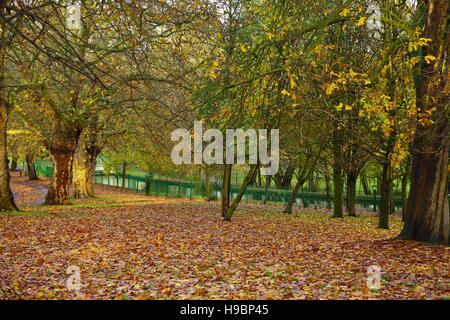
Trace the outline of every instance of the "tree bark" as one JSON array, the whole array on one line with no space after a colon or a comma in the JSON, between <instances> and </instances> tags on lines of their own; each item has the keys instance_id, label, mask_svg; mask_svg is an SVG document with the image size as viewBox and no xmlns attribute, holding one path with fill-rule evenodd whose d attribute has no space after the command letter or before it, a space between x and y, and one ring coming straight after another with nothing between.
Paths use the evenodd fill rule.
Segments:
<instances>
[{"instance_id":1,"label":"tree bark","mask_svg":"<svg viewBox=\"0 0 450 320\"><path fill-rule=\"evenodd\" d=\"M357 174L352 172L352 173L347 174L347 206L346 208L348 216L356 217L356 190Z\"/></svg>"},{"instance_id":2,"label":"tree bark","mask_svg":"<svg viewBox=\"0 0 450 320\"><path fill-rule=\"evenodd\" d=\"M335 129L333 135L333 188L334 186L333 195L333 218L343 218L343 182L342 184L343 158L341 140L339 132L338 133L339 129Z\"/></svg>"},{"instance_id":3,"label":"tree bark","mask_svg":"<svg viewBox=\"0 0 450 320\"><path fill-rule=\"evenodd\" d=\"M271 183L272 176L266 175L265 177L266 181L265 179L265 185L264 189L265 195L264 199L263 204L266 204L268 199L269 192L269 188Z\"/></svg>"},{"instance_id":4,"label":"tree bark","mask_svg":"<svg viewBox=\"0 0 450 320\"><path fill-rule=\"evenodd\" d=\"M31 154L27 154L26 157L26 162L28 174L28 177L30 181L34 180L38 180L35 167L34 156Z\"/></svg>"},{"instance_id":5,"label":"tree bark","mask_svg":"<svg viewBox=\"0 0 450 320\"><path fill-rule=\"evenodd\" d=\"M4 19L2 17L0 26L1 30L0 49L0 211L18 210L14 200L14 198L10 188L10 180L7 157L7 138L8 108L5 96L5 36L6 32L4 22L3 24ZM0 14L4 16L6 1L0 0Z\"/></svg>"},{"instance_id":6,"label":"tree bark","mask_svg":"<svg viewBox=\"0 0 450 320\"><path fill-rule=\"evenodd\" d=\"M53 151L52 155L54 167L54 175L52 183L49 187L48 192L45 203L49 205L54 205L69 204L68 198L69 196L69 191L71 171L72 164L73 154L69 154L62 152Z\"/></svg>"},{"instance_id":7,"label":"tree bark","mask_svg":"<svg viewBox=\"0 0 450 320\"><path fill-rule=\"evenodd\" d=\"M93 181L95 173L96 159L98 152L96 145L95 137L93 137L93 132L89 129L85 129L82 133L78 142L74 157L73 166L73 176L74 198L91 198L95 197L95 194L93 186L94 185Z\"/></svg>"},{"instance_id":8,"label":"tree bark","mask_svg":"<svg viewBox=\"0 0 450 320\"><path fill-rule=\"evenodd\" d=\"M122 188L125 188L126 186L125 182L127 173L127 162L123 162L122 167L122 171L121 175L122 181L122 185L121 183Z\"/></svg>"},{"instance_id":9,"label":"tree bark","mask_svg":"<svg viewBox=\"0 0 450 320\"><path fill-rule=\"evenodd\" d=\"M329 211L330 210L332 209L331 196L331 191L330 178L328 174L328 172L325 176L326 190L326 207Z\"/></svg>"},{"instance_id":10,"label":"tree bark","mask_svg":"<svg viewBox=\"0 0 450 320\"><path fill-rule=\"evenodd\" d=\"M206 201L210 201L213 200L212 194L211 177L211 172L207 169L205 169L205 195L204 197Z\"/></svg>"},{"instance_id":11,"label":"tree bark","mask_svg":"<svg viewBox=\"0 0 450 320\"><path fill-rule=\"evenodd\" d=\"M361 182L364 194L365 195L371 195L371 191L368 184L367 179L366 173L363 170L360 175Z\"/></svg>"},{"instance_id":12,"label":"tree bark","mask_svg":"<svg viewBox=\"0 0 450 320\"><path fill-rule=\"evenodd\" d=\"M10 188L10 178L7 159L7 144L6 137L8 113L5 100L4 99L3 92L0 92L0 211L5 211L18 210L16 204L15 204L13 195ZM1 91L3 87L0 87ZM0 86L2 86L1 82Z\"/></svg>"},{"instance_id":13,"label":"tree bark","mask_svg":"<svg viewBox=\"0 0 450 320\"><path fill-rule=\"evenodd\" d=\"M379 222L378 227L382 229L389 229L389 216L391 212L392 186L392 168L391 163L388 158L383 165L383 170L381 182L380 207L379 218Z\"/></svg>"},{"instance_id":14,"label":"tree bark","mask_svg":"<svg viewBox=\"0 0 450 320\"><path fill-rule=\"evenodd\" d=\"M412 146L412 163L407 214L402 232L399 236L401 239L414 240L436 243L450 244L450 219L448 199L448 184L449 132L448 110L449 102L449 92L448 69L450 58L449 48L450 36L448 29L450 16L450 0L423 0L418 3L426 10L424 15L425 25L422 37L433 39L428 45L422 48L422 56L433 55L437 60L429 64L423 61L416 82L416 105L419 113L430 112L433 123L425 125L418 124Z\"/></svg>"},{"instance_id":15,"label":"tree bark","mask_svg":"<svg viewBox=\"0 0 450 320\"><path fill-rule=\"evenodd\" d=\"M53 159L54 167L54 174L52 183L49 187L48 193L46 199L46 204L55 205L68 204L69 190L71 179L72 167L74 155L80 133L80 130L76 127L72 125L64 125L60 123L57 127L54 140L47 145Z\"/></svg>"},{"instance_id":16,"label":"tree bark","mask_svg":"<svg viewBox=\"0 0 450 320\"><path fill-rule=\"evenodd\" d=\"M287 168L283 176L281 183L281 188L286 188L286 189L290 188L293 177L293 175L295 171L295 165L294 165L291 163L290 163Z\"/></svg>"},{"instance_id":17,"label":"tree bark","mask_svg":"<svg viewBox=\"0 0 450 320\"><path fill-rule=\"evenodd\" d=\"M225 164L224 166L224 170L223 179L221 203L222 211L222 216L225 217L230 205L230 194L232 169L232 165L230 164Z\"/></svg>"}]
</instances>

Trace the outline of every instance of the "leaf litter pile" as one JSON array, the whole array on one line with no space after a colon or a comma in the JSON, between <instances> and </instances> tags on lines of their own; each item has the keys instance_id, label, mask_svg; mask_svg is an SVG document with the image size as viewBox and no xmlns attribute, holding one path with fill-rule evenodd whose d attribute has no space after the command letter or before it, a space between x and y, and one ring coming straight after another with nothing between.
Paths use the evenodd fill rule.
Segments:
<instances>
[{"instance_id":1,"label":"leaf litter pile","mask_svg":"<svg viewBox=\"0 0 450 320\"><path fill-rule=\"evenodd\" d=\"M434 246L416 242L392 240L402 227L399 217L393 216L391 230L378 230L376 217L368 216L357 218L332 219L326 211L302 209L292 215L281 214L279 206L265 206L254 204L243 204L231 223L221 221L219 204L160 197L148 197L111 188L97 187L98 199L76 200L69 206L36 206L45 195L41 192L45 182L30 184L16 177L13 182L13 191L23 211L16 213L0 213L0 298L5 299L285 299L448 299L450 295L450 247ZM381 286L379 290L369 290L367 284L367 271L370 266L379 266L381 270ZM80 290L69 290L66 284L73 267L79 268Z\"/></svg>"}]
</instances>

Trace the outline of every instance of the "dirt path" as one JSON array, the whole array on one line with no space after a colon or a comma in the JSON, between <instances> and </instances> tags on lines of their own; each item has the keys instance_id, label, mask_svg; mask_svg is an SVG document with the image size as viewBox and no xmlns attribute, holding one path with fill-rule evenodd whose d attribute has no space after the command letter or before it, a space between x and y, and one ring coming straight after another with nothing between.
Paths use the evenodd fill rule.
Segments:
<instances>
[{"instance_id":1,"label":"dirt path","mask_svg":"<svg viewBox=\"0 0 450 320\"><path fill-rule=\"evenodd\" d=\"M35 206L40 205L44 203L50 181L49 179L42 179L33 181L29 181L27 177L20 177L20 172L12 172L11 187L16 203L19 207L24 206Z\"/></svg>"}]
</instances>

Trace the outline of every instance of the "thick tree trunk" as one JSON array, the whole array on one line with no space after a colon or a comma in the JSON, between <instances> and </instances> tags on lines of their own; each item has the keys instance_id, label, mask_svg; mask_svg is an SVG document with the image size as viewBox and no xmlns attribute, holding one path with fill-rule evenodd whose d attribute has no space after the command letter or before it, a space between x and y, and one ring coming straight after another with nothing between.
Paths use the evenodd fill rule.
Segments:
<instances>
[{"instance_id":1,"label":"thick tree trunk","mask_svg":"<svg viewBox=\"0 0 450 320\"><path fill-rule=\"evenodd\" d=\"M90 167L89 159L84 147L79 144L75 152L73 162L72 181L73 187L74 197L79 199L92 197L89 193L88 186L90 183L89 179Z\"/></svg>"},{"instance_id":2,"label":"thick tree trunk","mask_svg":"<svg viewBox=\"0 0 450 320\"><path fill-rule=\"evenodd\" d=\"M38 180L37 174L36 172L34 158L32 154L27 154L26 157L26 163L27 167L28 175L29 180Z\"/></svg>"},{"instance_id":3,"label":"thick tree trunk","mask_svg":"<svg viewBox=\"0 0 450 320\"><path fill-rule=\"evenodd\" d=\"M60 124L59 124L56 129L54 140L49 143L48 148L53 159L54 169L54 174L52 183L49 187L48 193L46 199L46 204L55 205L68 204L69 193L69 189L72 178L72 168L74 155L80 133L80 130L74 126Z\"/></svg>"},{"instance_id":4,"label":"thick tree trunk","mask_svg":"<svg viewBox=\"0 0 450 320\"><path fill-rule=\"evenodd\" d=\"M53 205L68 204L69 190L71 175L72 164L73 154L69 154L64 152L53 151L52 155L54 168L54 175L52 183L49 187L48 192L46 199L46 204Z\"/></svg>"},{"instance_id":5,"label":"thick tree trunk","mask_svg":"<svg viewBox=\"0 0 450 320\"><path fill-rule=\"evenodd\" d=\"M224 167L223 181L222 190L222 197L221 202L222 212L222 216L225 217L230 205L231 178L232 172L232 165L230 164L225 164Z\"/></svg>"},{"instance_id":6,"label":"thick tree trunk","mask_svg":"<svg viewBox=\"0 0 450 320\"><path fill-rule=\"evenodd\" d=\"M333 188L333 218L343 218L343 184L342 179L343 163L343 159L341 141L340 134L336 131L340 130L336 128L333 134Z\"/></svg>"},{"instance_id":7,"label":"thick tree trunk","mask_svg":"<svg viewBox=\"0 0 450 320\"><path fill-rule=\"evenodd\" d=\"M448 94L449 90L448 71L450 56L449 49L450 35L448 30L450 15L450 0L424 0L419 2L425 9L425 27L422 37L433 39L429 45L422 48L422 56L433 55L437 60L429 64L423 60L417 82L417 93L416 106L420 113L431 112L433 123L425 126L418 124L412 147L412 162L408 208L404 226L399 238L437 243L450 244L450 219L449 206L447 197L448 191L449 125L448 117L449 99Z\"/></svg>"},{"instance_id":8,"label":"thick tree trunk","mask_svg":"<svg viewBox=\"0 0 450 320\"><path fill-rule=\"evenodd\" d=\"M347 206L346 208L348 216L356 217L356 190L357 174L352 172L352 173L347 174Z\"/></svg>"},{"instance_id":9,"label":"thick tree trunk","mask_svg":"<svg viewBox=\"0 0 450 320\"><path fill-rule=\"evenodd\" d=\"M0 211L4 211L17 210L13 195L11 191L9 182L10 178L9 174L7 156L7 133L8 109L5 97L5 48L4 44L5 40L5 27L3 24L4 19L1 19L0 30L1 35L0 44ZM0 1L0 14L3 15L5 7L5 1Z\"/></svg>"},{"instance_id":10,"label":"thick tree trunk","mask_svg":"<svg viewBox=\"0 0 450 320\"><path fill-rule=\"evenodd\" d=\"M392 197L392 167L390 161L387 159L383 166L383 170L381 182L380 207L379 218L379 222L378 227L384 229L389 229L389 216L392 210L391 205L392 205L391 201Z\"/></svg>"},{"instance_id":11,"label":"thick tree trunk","mask_svg":"<svg viewBox=\"0 0 450 320\"><path fill-rule=\"evenodd\" d=\"M96 145L96 132L87 127L80 136L75 153L73 164L73 176L74 198L91 198L95 197L94 186L93 180L95 175L96 158L99 152L99 151ZM125 180L123 179L123 185Z\"/></svg>"},{"instance_id":12,"label":"thick tree trunk","mask_svg":"<svg viewBox=\"0 0 450 320\"><path fill-rule=\"evenodd\" d=\"M254 178L259 167L258 165L252 165L247 175L244 180L242 185L237 195L227 210L224 216L224 220L227 221L231 221L231 219L246 190L250 183Z\"/></svg>"},{"instance_id":13,"label":"thick tree trunk","mask_svg":"<svg viewBox=\"0 0 450 320\"><path fill-rule=\"evenodd\" d=\"M6 106L2 92L0 92L0 211L6 211L17 210L13 195L11 191L9 183L10 177L8 168L7 155L7 144L6 140L7 132L6 134L8 112Z\"/></svg>"},{"instance_id":14,"label":"thick tree trunk","mask_svg":"<svg viewBox=\"0 0 450 320\"><path fill-rule=\"evenodd\" d=\"M74 157L73 166L73 177L74 197L79 199L86 198L92 198L96 196L93 189L93 177L95 173L95 159L92 159L90 155L88 155L86 151L82 154L77 150Z\"/></svg>"}]
</instances>

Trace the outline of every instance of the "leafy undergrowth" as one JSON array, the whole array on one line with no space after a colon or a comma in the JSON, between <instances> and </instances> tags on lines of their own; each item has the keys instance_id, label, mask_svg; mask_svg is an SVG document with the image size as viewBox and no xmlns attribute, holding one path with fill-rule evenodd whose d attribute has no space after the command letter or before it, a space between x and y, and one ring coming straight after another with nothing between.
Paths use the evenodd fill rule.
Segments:
<instances>
[{"instance_id":1,"label":"leafy undergrowth","mask_svg":"<svg viewBox=\"0 0 450 320\"><path fill-rule=\"evenodd\" d=\"M73 200L74 205L65 207L29 206L19 213L0 213L0 297L16 299L204 299L410 299L441 299L450 296L450 251L448 247L440 247L411 242L390 240L398 234L401 224L397 217L393 218L391 230L377 230L375 217L333 219L325 212L316 211L300 212L290 216L278 213L280 208L273 206L266 208L260 205L243 205L231 223L222 222L217 204L179 199L169 199L143 196L110 188L98 188L99 199ZM382 272L380 291L367 290L366 277L367 267L379 264ZM68 266L80 267L81 289L79 293L68 291L66 286Z\"/></svg>"}]
</instances>

